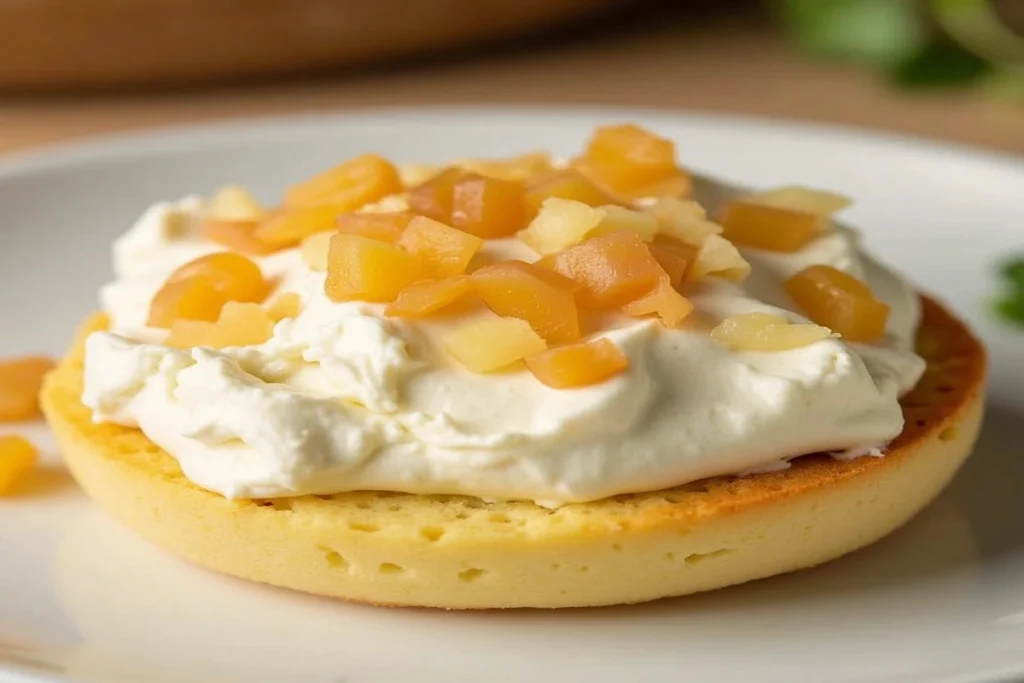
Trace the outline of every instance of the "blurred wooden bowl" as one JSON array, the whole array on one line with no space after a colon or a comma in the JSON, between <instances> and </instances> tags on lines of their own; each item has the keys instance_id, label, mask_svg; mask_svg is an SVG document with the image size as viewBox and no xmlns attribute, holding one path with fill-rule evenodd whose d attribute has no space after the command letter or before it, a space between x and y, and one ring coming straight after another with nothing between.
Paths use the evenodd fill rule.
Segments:
<instances>
[{"instance_id":1,"label":"blurred wooden bowl","mask_svg":"<svg viewBox=\"0 0 1024 683\"><path fill-rule=\"evenodd\" d=\"M290 73L367 62L507 37L588 13L618 0L30 0L0 0L0 89L100 88L214 80Z\"/></svg>"}]
</instances>

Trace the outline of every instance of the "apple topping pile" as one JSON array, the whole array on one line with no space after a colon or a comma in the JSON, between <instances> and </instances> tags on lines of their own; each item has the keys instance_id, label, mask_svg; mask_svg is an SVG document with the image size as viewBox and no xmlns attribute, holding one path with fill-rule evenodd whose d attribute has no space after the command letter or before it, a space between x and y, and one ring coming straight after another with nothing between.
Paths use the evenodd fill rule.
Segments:
<instances>
[{"instance_id":1,"label":"apple topping pile","mask_svg":"<svg viewBox=\"0 0 1024 683\"><path fill-rule=\"evenodd\" d=\"M152 300L148 325L169 330L169 345L225 347L265 342L277 321L298 315L302 303L297 294L270 296L273 286L261 274L258 257L296 247L308 268L325 274L324 293L333 302L362 301L382 304L385 316L412 320L461 314L441 342L449 354L472 373L494 372L521 363L547 386L561 389L594 385L627 370L628 360L622 350L592 327L607 312L656 320L667 329L683 325L695 308L684 292L696 281L710 276L742 281L751 270L736 245L784 253L798 251L829 228L830 217L850 202L841 195L789 186L729 201L715 221L691 198L691 176L677 164L674 144L632 124L599 128L580 156L558 164L541 152L505 159L463 160L446 167L415 167L415 174L371 153L360 156L288 189L279 207L265 210L243 187L224 187L211 198L202 233L228 251L198 258L175 271ZM794 324L779 316L757 313L730 317L713 329L711 337L728 348L756 351L778 351L807 345L838 333L854 341L870 341L882 335L888 310L863 283L825 266L811 267L790 278L785 289L814 324ZM499 260L488 248L489 241L498 241L497 253L535 253L525 260Z\"/></svg>"}]
</instances>

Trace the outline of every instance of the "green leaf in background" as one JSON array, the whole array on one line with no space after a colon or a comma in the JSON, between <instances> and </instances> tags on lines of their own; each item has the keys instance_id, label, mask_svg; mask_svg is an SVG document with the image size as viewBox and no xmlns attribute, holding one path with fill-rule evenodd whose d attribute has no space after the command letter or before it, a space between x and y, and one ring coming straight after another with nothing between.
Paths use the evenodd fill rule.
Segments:
<instances>
[{"instance_id":1,"label":"green leaf in background","mask_svg":"<svg viewBox=\"0 0 1024 683\"><path fill-rule=\"evenodd\" d=\"M1022 298L1024 298L1024 259L1017 259L1006 262L1001 268L1001 274Z\"/></svg>"},{"instance_id":2,"label":"green leaf in background","mask_svg":"<svg viewBox=\"0 0 1024 683\"><path fill-rule=\"evenodd\" d=\"M993 6L992 0L931 0L930 5L937 21L953 39L976 54L982 55L993 62L1002 63L1024 62L1024 37L1015 33L997 13Z\"/></svg>"},{"instance_id":3,"label":"green leaf in background","mask_svg":"<svg viewBox=\"0 0 1024 683\"><path fill-rule=\"evenodd\" d=\"M1024 68L996 67L992 73L982 81L980 85L984 90L995 97L1002 99L1024 102Z\"/></svg>"},{"instance_id":4,"label":"green leaf in background","mask_svg":"<svg viewBox=\"0 0 1024 683\"><path fill-rule=\"evenodd\" d=\"M995 312L1006 321L1020 325L1024 325L1024 257L1004 263L1000 269L1000 273L1007 282L1009 291L995 303Z\"/></svg>"},{"instance_id":5,"label":"green leaf in background","mask_svg":"<svg viewBox=\"0 0 1024 683\"><path fill-rule=\"evenodd\" d=\"M980 57L955 44L938 41L925 46L919 51L908 58L892 66L889 73L894 82L905 87L922 88L940 88L963 85L977 82L983 77L991 73L992 68L990 64Z\"/></svg>"},{"instance_id":6,"label":"green leaf in background","mask_svg":"<svg viewBox=\"0 0 1024 683\"><path fill-rule=\"evenodd\" d=\"M927 30L912 0L774 0L774 8L795 41L803 48L822 56L870 62L881 65L904 61L920 51L927 41Z\"/></svg>"},{"instance_id":7,"label":"green leaf in background","mask_svg":"<svg viewBox=\"0 0 1024 683\"><path fill-rule=\"evenodd\" d=\"M1006 321L1019 325L1024 325L1024 295L1018 296L1008 296L1003 298L996 302L995 308L997 315Z\"/></svg>"}]
</instances>

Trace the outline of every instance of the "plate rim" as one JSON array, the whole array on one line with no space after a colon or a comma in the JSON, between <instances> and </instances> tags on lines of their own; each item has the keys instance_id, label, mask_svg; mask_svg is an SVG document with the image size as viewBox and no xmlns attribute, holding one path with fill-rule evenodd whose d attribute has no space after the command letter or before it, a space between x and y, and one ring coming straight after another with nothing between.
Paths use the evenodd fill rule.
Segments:
<instances>
[{"instance_id":1,"label":"plate rim","mask_svg":"<svg viewBox=\"0 0 1024 683\"><path fill-rule=\"evenodd\" d=\"M726 128L790 136L812 142L829 139L843 143L871 144L934 157L940 154L946 161L996 164L1011 173L1024 173L1024 154L896 131L794 118L762 116L722 111L602 105L469 104L464 105L408 105L327 109L280 114L230 116L208 120L166 124L92 134L52 141L0 153L0 178L120 157L139 157L171 151L223 144L227 139L235 143L277 131L327 129L347 123L357 125L375 124L390 127L406 122L442 124L454 117L472 117L475 122L521 119L520 125L532 118L544 126L579 127L579 120L638 120L653 127L661 125ZM950 153L960 158L949 160Z\"/></svg>"}]
</instances>

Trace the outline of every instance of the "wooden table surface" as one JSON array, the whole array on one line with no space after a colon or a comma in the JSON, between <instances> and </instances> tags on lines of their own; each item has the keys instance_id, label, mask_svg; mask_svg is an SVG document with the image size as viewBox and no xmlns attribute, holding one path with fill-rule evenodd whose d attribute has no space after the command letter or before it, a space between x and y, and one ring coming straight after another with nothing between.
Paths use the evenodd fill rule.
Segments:
<instances>
[{"instance_id":1,"label":"wooden table surface","mask_svg":"<svg viewBox=\"0 0 1024 683\"><path fill-rule=\"evenodd\" d=\"M913 95L891 89L877 77L859 68L812 62L794 53L778 34L748 18L722 17L701 22L673 21L662 27L598 32L583 39L535 42L530 48L435 61L426 65L372 69L331 78L154 93L0 98L0 152L109 131L229 117L389 105L481 103L538 103L639 105L684 110L708 110L831 122L911 133L1024 154L1024 104L994 100L961 91Z\"/></svg>"}]
</instances>

